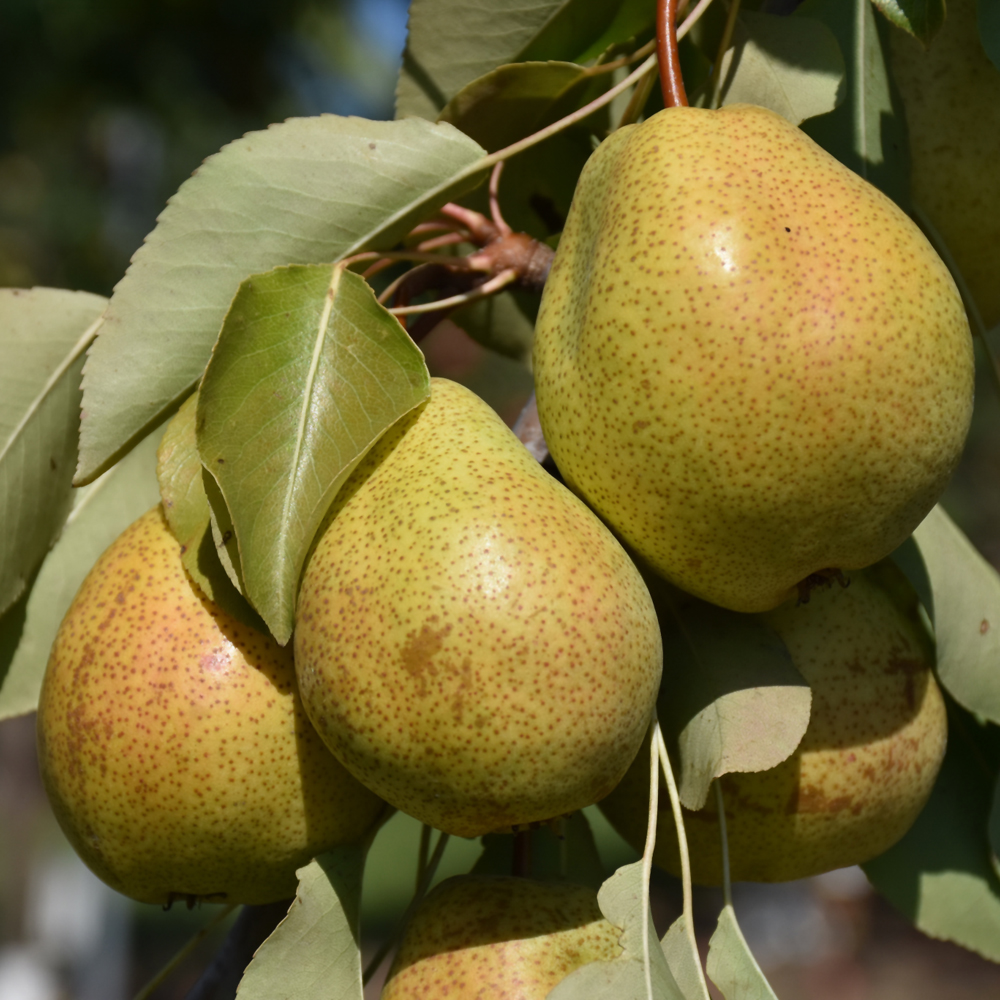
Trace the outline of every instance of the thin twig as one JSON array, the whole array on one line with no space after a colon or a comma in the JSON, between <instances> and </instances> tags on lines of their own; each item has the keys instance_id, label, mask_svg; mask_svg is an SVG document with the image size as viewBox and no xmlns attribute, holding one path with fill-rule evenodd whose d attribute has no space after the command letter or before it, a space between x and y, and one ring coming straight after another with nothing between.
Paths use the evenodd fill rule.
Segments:
<instances>
[{"instance_id":1,"label":"thin twig","mask_svg":"<svg viewBox=\"0 0 1000 1000\"><path fill-rule=\"evenodd\" d=\"M723 884L724 901L725 905L732 906L729 854L725 808L720 779L716 778L714 782L720 831L722 854Z\"/></svg>"},{"instance_id":2,"label":"thin twig","mask_svg":"<svg viewBox=\"0 0 1000 1000\"><path fill-rule=\"evenodd\" d=\"M721 69L724 56L731 43L741 0L731 0L727 19L720 42L715 62L712 69L708 90L713 108L717 106L720 95L719 90L721 86Z\"/></svg>"},{"instance_id":3,"label":"thin twig","mask_svg":"<svg viewBox=\"0 0 1000 1000\"><path fill-rule=\"evenodd\" d=\"M493 278L469 292L423 304L395 307L388 310L392 314L398 316L417 314L437 311L443 309L452 309L491 295L517 280L519 276L517 269L510 268L501 272Z\"/></svg>"},{"instance_id":4,"label":"thin twig","mask_svg":"<svg viewBox=\"0 0 1000 1000\"><path fill-rule=\"evenodd\" d=\"M498 193L499 189L499 181L506 161L500 161L494 166L489 183L489 201L491 217L501 236L510 236L513 231L504 218L500 209Z\"/></svg>"},{"instance_id":5,"label":"thin twig","mask_svg":"<svg viewBox=\"0 0 1000 1000\"><path fill-rule=\"evenodd\" d=\"M642 859L642 928L644 967L647 997L653 998L652 986L651 959L649 945L649 923L650 917L649 888L656 837L659 783L657 741L658 724L654 713L650 728L650 773L649 808L646 839Z\"/></svg>"},{"instance_id":6,"label":"thin twig","mask_svg":"<svg viewBox=\"0 0 1000 1000\"><path fill-rule=\"evenodd\" d=\"M238 904L233 903L225 906L207 923L189 939L135 996L134 1000L147 1000L168 978L218 924L225 920Z\"/></svg>"}]
</instances>

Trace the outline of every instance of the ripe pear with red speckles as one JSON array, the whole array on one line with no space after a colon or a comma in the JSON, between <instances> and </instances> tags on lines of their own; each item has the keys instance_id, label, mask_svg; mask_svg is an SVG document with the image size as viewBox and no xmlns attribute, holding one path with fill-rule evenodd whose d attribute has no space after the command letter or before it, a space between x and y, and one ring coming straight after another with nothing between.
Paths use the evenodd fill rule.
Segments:
<instances>
[{"instance_id":1,"label":"ripe pear with red speckles","mask_svg":"<svg viewBox=\"0 0 1000 1000\"><path fill-rule=\"evenodd\" d=\"M295 662L304 705L323 740L356 777L392 805L441 830L468 837L558 817L595 802L614 787L630 764L648 728L663 663L658 622L646 584L617 540L583 503L541 468L487 404L459 384L434 378L430 399L395 424L365 457L341 491L302 578L295 632Z\"/></svg>"},{"instance_id":2,"label":"ripe pear with red speckles","mask_svg":"<svg viewBox=\"0 0 1000 1000\"><path fill-rule=\"evenodd\" d=\"M797 879L869 861L896 843L908 830L928 800L943 760L947 739L946 706L933 674L934 644L920 616L917 597L900 570L889 560L852 574L847 588L835 582L813 591L807 604L792 601L757 618L778 633L812 690L812 709L807 731L793 755L768 771L725 774L722 778L732 879L771 882ZM646 833L649 779L648 753L640 753L622 783L599 807L624 838L641 851ZM698 883L722 883L720 827L714 792L703 809L683 812L694 878ZM677 833L662 777L655 862L675 875L680 873Z\"/></svg>"},{"instance_id":3,"label":"ripe pear with red speckles","mask_svg":"<svg viewBox=\"0 0 1000 1000\"><path fill-rule=\"evenodd\" d=\"M617 131L598 148L583 171L543 295L536 328L534 363L538 408L546 440L564 478L655 570L684 590L734 611L761 612L779 606L812 574L870 566L901 543L929 511L955 467L971 417L974 361L968 323L951 275L918 229L896 205L774 112L746 104L717 109L671 108Z\"/></svg>"},{"instance_id":4,"label":"ripe pear with red speckles","mask_svg":"<svg viewBox=\"0 0 1000 1000\"><path fill-rule=\"evenodd\" d=\"M158 506L131 525L99 559L81 587L61 625L48 662L37 717L40 769L55 815L71 843L90 868L113 888L142 902L169 904L176 899L261 904L294 896L297 869L325 850L361 840L386 812L386 804L359 783L329 754L307 719L298 694L291 653L264 634L233 619L200 592L183 569L180 550Z\"/></svg>"}]
</instances>

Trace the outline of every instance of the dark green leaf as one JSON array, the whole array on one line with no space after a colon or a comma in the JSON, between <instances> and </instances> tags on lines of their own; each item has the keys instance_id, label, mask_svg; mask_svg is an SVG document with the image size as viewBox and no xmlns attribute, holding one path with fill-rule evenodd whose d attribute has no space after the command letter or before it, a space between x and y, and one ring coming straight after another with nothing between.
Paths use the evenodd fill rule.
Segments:
<instances>
[{"instance_id":1,"label":"dark green leaf","mask_svg":"<svg viewBox=\"0 0 1000 1000\"><path fill-rule=\"evenodd\" d=\"M945 0L872 0L876 8L894 25L912 35L926 45L931 41L944 22L945 14Z\"/></svg>"},{"instance_id":2,"label":"dark green leaf","mask_svg":"<svg viewBox=\"0 0 1000 1000\"><path fill-rule=\"evenodd\" d=\"M980 40L983 47L994 66L1000 71L1000 0L978 0L978 24Z\"/></svg>"},{"instance_id":3,"label":"dark green leaf","mask_svg":"<svg viewBox=\"0 0 1000 1000\"><path fill-rule=\"evenodd\" d=\"M726 1000L778 1000L747 946L731 904L726 904L720 914L717 927L710 941L706 966L709 977L719 989Z\"/></svg>"},{"instance_id":4,"label":"dark green leaf","mask_svg":"<svg viewBox=\"0 0 1000 1000\"><path fill-rule=\"evenodd\" d=\"M657 580L648 579L663 637L665 668L657 709L665 734L677 744L681 766L678 781L681 800L687 808L696 810L704 807L713 778L732 771L763 771L778 765L795 751L808 726L811 702L811 690L797 670L783 641L756 616L728 611L699 600Z\"/></svg>"},{"instance_id":5,"label":"dark green leaf","mask_svg":"<svg viewBox=\"0 0 1000 1000\"><path fill-rule=\"evenodd\" d=\"M239 283L249 276L283 264L331 262L364 248L392 246L421 218L469 190L484 176L475 167L484 150L454 128L418 120L381 122L325 115L316 118L294 119L237 140L206 161L172 199L116 289L84 371L84 413L78 481L87 482L111 463L150 425L190 393L203 371Z\"/></svg>"},{"instance_id":6,"label":"dark green leaf","mask_svg":"<svg viewBox=\"0 0 1000 1000\"><path fill-rule=\"evenodd\" d=\"M594 962L575 970L548 994L547 1000L694 1000L684 996L672 975L662 948L656 936L651 915L646 905L646 934L644 943L643 928L643 874L641 861L621 868L603 884L597 897L602 913L613 924L623 929L621 940L623 954L613 962ZM647 970L650 978L651 992L647 990Z\"/></svg>"},{"instance_id":7,"label":"dark green leaf","mask_svg":"<svg viewBox=\"0 0 1000 1000\"><path fill-rule=\"evenodd\" d=\"M937 672L942 685L966 708L996 723L1000 723L1000 673L996 670L1000 657L1000 576L975 549L941 507L936 506L913 534L927 570L932 594L932 607L928 608L933 620L937 646Z\"/></svg>"},{"instance_id":8,"label":"dark green leaf","mask_svg":"<svg viewBox=\"0 0 1000 1000\"><path fill-rule=\"evenodd\" d=\"M218 484L232 518L242 571L243 590L279 642L286 643L291 634L299 577L312 541L334 496L357 463L390 425L429 396L429 377L423 357L396 319L378 304L368 283L343 267L314 265L279 268L244 281L233 301L200 388L197 415L198 444L202 462Z\"/></svg>"},{"instance_id":9,"label":"dark green leaf","mask_svg":"<svg viewBox=\"0 0 1000 1000\"><path fill-rule=\"evenodd\" d=\"M537 313L538 297L519 292L505 293L476 301L452 314L451 319L479 344L506 357L526 363L530 357L535 325L526 310L532 305Z\"/></svg>"},{"instance_id":10,"label":"dark green leaf","mask_svg":"<svg viewBox=\"0 0 1000 1000\"><path fill-rule=\"evenodd\" d=\"M909 206L909 164L904 119L896 97L890 86L880 31L870 0L804 0L793 17L807 16L825 23L837 38L846 66L847 93L841 105L829 114L809 119L801 125L802 129L836 158L880 189L904 208ZM882 21L886 32L890 27Z\"/></svg>"},{"instance_id":11,"label":"dark green leaf","mask_svg":"<svg viewBox=\"0 0 1000 1000\"><path fill-rule=\"evenodd\" d=\"M360 846L350 846L325 853L297 872L299 884L296 896L285 918L257 950L238 987L237 1000L275 1000L281 996L298 1000L363 1000L359 921L362 876L366 850Z\"/></svg>"},{"instance_id":12,"label":"dark green leaf","mask_svg":"<svg viewBox=\"0 0 1000 1000\"><path fill-rule=\"evenodd\" d=\"M949 712L948 750L931 797L909 832L893 848L862 866L875 887L922 931L930 936L955 942L995 962L1000 960L1000 883L988 836L990 805L1000 753L996 745L997 730L980 726L970 714L957 708Z\"/></svg>"},{"instance_id":13,"label":"dark green leaf","mask_svg":"<svg viewBox=\"0 0 1000 1000\"><path fill-rule=\"evenodd\" d=\"M91 485L74 492L74 503L61 536L43 563L29 593L0 620L0 719L34 711L51 645L61 622L77 591L96 560L124 529L158 502L159 497L155 472L155 455L159 432L154 432L124 459Z\"/></svg>"},{"instance_id":14,"label":"dark green leaf","mask_svg":"<svg viewBox=\"0 0 1000 1000\"><path fill-rule=\"evenodd\" d=\"M79 386L85 351L107 301L97 295L48 288L0 289L0 355L4 359L0 379L0 615L19 597L61 530L72 504L71 484L76 458L81 396Z\"/></svg>"},{"instance_id":15,"label":"dark green leaf","mask_svg":"<svg viewBox=\"0 0 1000 1000\"><path fill-rule=\"evenodd\" d=\"M769 108L797 125L806 119L830 112L841 102L844 88L845 64L836 39L828 27L820 21L805 17L792 18L744 11L740 16L734 36L734 45L723 58L721 76L721 105L752 103Z\"/></svg>"}]
</instances>

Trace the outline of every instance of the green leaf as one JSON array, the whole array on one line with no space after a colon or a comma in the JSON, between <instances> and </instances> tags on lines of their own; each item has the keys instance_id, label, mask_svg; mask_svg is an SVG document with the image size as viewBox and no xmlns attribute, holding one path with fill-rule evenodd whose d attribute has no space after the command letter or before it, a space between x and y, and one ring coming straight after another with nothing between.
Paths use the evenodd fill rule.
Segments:
<instances>
[{"instance_id":1,"label":"green leaf","mask_svg":"<svg viewBox=\"0 0 1000 1000\"><path fill-rule=\"evenodd\" d=\"M635 37L653 30L655 23L655 3L650 0L623 0L616 13L614 19L601 36L591 43L590 47L573 58L573 62L584 63L599 56L613 45L619 45Z\"/></svg>"},{"instance_id":2,"label":"green leaf","mask_svg":"<svg viewBox=\"0 0 1000 1000\"><path fill-rule=\"evenodd\" d=\"M740 16L734 36L734 44L723 57L721 75L722 84L721 105L752 103L769 108L796 125L806 119L830 112L841 102L845 72L844 60L837 41L830 29L820 21L805 17L782 17L768 14L744 12Z\"/></svg>"},{"instance_id":3,"label":"green leaf","mask_svg":"<svg viewBox=\"0 0 1000 1000\"><path fill-rule=\"evenodd\" d=\"M993 793L992 804L989 821L988 828L991 849L994 857L1000 856L1000 774L998 774Z\"/></svg>"},{"instance_id":4,"label":"green leaf","mask_svg":"<svg viewBox=\"0 0 1000 1000\"><path fill-rule=\"evenodd\" d=\"M1000 0L978 0L977 5L978 25L980 41L989 58L995 67L1000 71Z\"/></svg>"},{"instance_id":5,"label":"green leaf","mask_svg":"<svg viewBox=\"0 0 1000 1000\"><path fill-rule=\"evenodd\" d=\"M643 894L642 861L621 868L603 884L598 894L598 900L602 913L614 925L623 929L621 940L623 954L615 961L590 963L575 970L548 994L547 1000L693 1000L682 993L668 965L664 952L656 936L651 915L646 907L646 938L644 947L642 928ZM645 957L648 952L651 991L647 989L647 969Z\"/></svg>"},{"instance_id":6,"label":"green leaf","mask_svg":"<svg viewBox=\"0 0 1000 1000\"><path fill-rule=\"evenodd\" d=\"M587 817L580 810L565 818L529 831L529 868L524 876L538 880L566 880L598 890L605 879L605 873ZM483 852L472 869L472 874L495 875L509 875L513 869L514 837L506 832L482 836Z\"/></svg>"},{"instance_id":7,"label":"green leaf","mask_svg":"<svg viewBox=\"0 0 1000 1000\"><path fill-rule=\"evenodd\" d=\"M195 426L198 396L196 392L186 400L166 428L157 453L157 476L165 515L171 531L181 547L183 565L195 583L209 599L242 623L261 631L266 631L266 626L229 578L220 558L213 535L211 512L203 480L203 468L198 451Z\"/></svg>"},{"instance_id":8,"label":"green leaf","mask_svg":"<svg viewBox=\"0 0 1000 1000\"><path fill-rule=\"evenodd\" d=\"M67 519L61 536L43 563L30 591L0 621L0 719L35 711L49 651L59 626L77 591L96 560L127 526L157 503L159 499L155 470L155 453L159 433L153 433L124 459L91 485L74 492L74 505Z\"/></svg>"},{"instance_id":9,"label":"green leaf","mask_svg":"<svg viewBox=\"0 0 1000 1000\"><path fill-rule=\"evenodd\" d=\"M501 0L412 0L409 11L409 34L397 87L396 118L413 115L434 119L461 88L503 65L522 61L573 60L605 36L622 3L587 0L523 0L514 6ZM635 18L623 17L619 31L630 30Z\"/></svg>"},{"instance_id":10,"label":"green leaf","mask_svg":"<svg viewBox=\"0 0 1000 1000\"><path fill-rule=\"evenodd\" d=\"M792 17L807 16L826 23L838 41L847 69L847 92L845 100L830 114L808 119L801 128L831 154L905 208L909 206L909 159L904 119L897 97L890 86L880 31L870 0L804 0ZM882 21L885 31L890 27Z\"/></svg>"},{"instance_id":11,"label":"green leaf","mask_svg":"<svg viewBox=\"0 0 1000 1000\"><path fill-rule=\"evenodd\" d=\"M59 533L72 505L71 484L76 457L80 410L80 377L86 350L107 300L93 294L46 288L0 290L0 355L4 359L0 380L0 606L1 614L18 599Z\"/></svg>"},{"instance_id":12,"label":"green leaf","mask_svg":"<svg viewBox=\"0 0 1000 1000\"><path fill-rule=\"evenodd\" d=\"M862 867L876 888L923 932L933 937L953 941L995 962L1000 961L1000 880L988 836L990 804L1000 752L997 729L979 725L969 713L950 705L948 750L929 801L907 834L894 847Z\"/></svg>"},{"instance_id":13,"label":"green leaf","mask_svg":"<svg viewBox=\"0 0 1000 1000\"><path fill-rule=\"evenodd\" d=\"M257 950L237 989L237 1000L274 1000L279 997L293 997L297 1000L363 1000L362 970L358 923L365 850L362 846L349 846L325 853L297 872L300 884L287 915Z\"/></svg>"},{"instance_id":14,"label":"green leaf","mask_svg":"<svg viewBox=\"0 0 1000 1000\"><path fill-rule=\"evenodd\" d=\"M945 0L872 0L876 8L894 25L910 34L925 44L929 44L944 23L945 13Z\"/></svg>"},{"instance_id":15,"label":"green leaf","mask_svg":"<svg viewBox=\"0 0 1000 1000\"><path fill-rule=\"evenodd\" d=\"M207 160L170 201L113 296L84 370L84 412L77 482L90 481L191 392L203 372L233 296L246 277L285 264L331 262L364 248L393 246L417 221L470 189L485 176L476 166L484 150L451 126L417 120L382 122L325 115L291 120L237 140Z\"/></svg>"},{"instance_id":16,"label":"green leaf","mask_svg":"<svg viewBox=\"0 0 1000 1000\"><path fill-rule=\"evenodd\" d=\"M454 96L441 112L438 121L451 123L490 152L496 151L533 133L561 116L552 109L559 108L566 114L585 104L595 94L583 99L584 93L596 79L587 70L572 63L560 62L529 62L502 66L467 85ZM611 74L601 74L605 83Z\"/></svg>"},{"instance_id":17,"label":"green leaf","mask_svg":"<svg viewBox=\"0 0 1000 1000\"><path fill-rule=\"evenodd\" d=\"M808 726L811 703L811 689L796 669L784 642L756 616L728 611L696 599L658 580L647 578L660 622L666 661L671 665L658 697L657 711L665 733L676 742L680 758L679 791L683 806L695 810L704 807L713 778L730 772L763 771L778 765L795 751Z\"/></svg>"},{"instance_id":18,"label":"green leaf","mask_svg":"<svg viewBox=\"0 0 1000 1000\"><path fill-rule=\"evenodd\" d=\"M682 914L671 925L662 940L661 945L672 973L686 1000L710 1000L702 971L700 956L688 930L686 915Z\"/></svg>"},{"instance_id":19,"label":"green leaf","mask_svg":"<svg viewBox=\"0 0 1000 1000\"><path fill-rule=\"evenodd\" d=\"M429 396L429 378L423 357L396 319L378 304L368 283L343 267L314 265L279 268L244 281L233 301L200 388L197 416L200 460L218 484L230 514L238 546L244 593L282 645L290 638L299 578L310 546L333 498L357 463L390 425Z\"/></svg>"},{"instance_id":20,"label":"green leaf","mask_svg":"<svg viewBox=\"0 0 1000 1000\"><path fill-rule=\"evenodd\" d=\"M738 923L731 903L727 903L721 911L716 929L710 941L706 966L709 977L719 989L726 1000L778 1000L749 950Z\"/></svg>"},{"instance_id":21,"label":"green leaf","mask_svg":"<svg viewBox=\"0 0 1000 1000\"><path fill-rule=\"evenodd\" d=\"M981 556L940 506L936 506L918 527L913 536L927 569L932 593L932 606L927 609L933 620L937 647L937 670L940 681L956 700L966 708L996 723L1000 723L1000 673L996 670L1000 657L1000 576Z\"/></svg>"},{"instance_id":22,"label":"green leaf","mask_svg":"<svg viewBox=\"0 0 1000 1000\"><path fill-rule=\"evenodd\" d=\"M479 344L501 355L528 364L534 335L534 322L525 311L533 305L537 312L538 297L521 292L506 292L484 299L480 299L451 314L451 320Z\"/></svg>"}]
</instances>

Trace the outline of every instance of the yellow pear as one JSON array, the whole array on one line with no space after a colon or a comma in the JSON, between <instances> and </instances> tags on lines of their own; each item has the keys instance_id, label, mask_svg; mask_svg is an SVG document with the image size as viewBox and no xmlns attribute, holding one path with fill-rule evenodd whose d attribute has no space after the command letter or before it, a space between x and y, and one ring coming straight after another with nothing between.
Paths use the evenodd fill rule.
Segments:
<instances>
[{"instance_id":1,"label":"yellow pear","mask_svg":"<svg viewBox=\"0 0 1000 1000\"><path fill-rule=\"evenodd\" d=\"M949 0L944 25L927 48L903 31L891 32L890 68L902 96L910 138L912 196L944 238L966 280L988 328L1000 322L1000 96L1000 70L991 62L980 43L975 0Z\"/></svg>"},{"instance_id":2,"label":"yellow pear","mask_svg":"<svg viewBox=\"0 0 1000 1000\"><path fill-rule=\"evenodd\" d=\"M53 646L42 689L37 720L40 768L55 814L70 841L88 866L113 888L140 901L167 904L178 898L259 904L295 895L295 870L324 850L361 839L384 812L386 804L358 783L327 751L308 721L298 695L291 653L267 636L237 622L200 593L183 569L180 550L158 506L131 525L96 562L66 615Z\"/></svg>"},{"instance_id":3,"label":"yellow pear","mask_svg":"<svg viewBox=\"0 0 1000 1000\"><path fill-rule=\"evenodd\" d=\"M543 883L521 878L467 875L446 879L429 894L411 919L381 995L381 1000L428 1000L446 997L450 1000L541 1000L571 972L590 961L614 961L621 953L620 930L602 916L594 890L566 883Z\"/></svg>"},{"instance_id":4,"label":"yellow pear","mask_svg":"<svg viewBox=\"0 0 1000 1000\"><path fill-rule=\"evenodd\" d=\"M551 818L591 804L611 791L632 761L649 724L663 662L659 632L649 593L633 564L609 531L581 502L542 469L484 401L458 384L435 378L430 399L396 424L368 454L334 501L333 518L308 561L299 596L295 636L296 667L305 708L326 744L358 779L394 806L444 831L467 837Z\"/></svg>"},{"instance_id":5,"label":"yellow pear","mask_svg":"<svg viewBox=\"0 0 1000 1000\"><path fill-rule=\"evenodd\" d=\"M796 879L867 861L888 849L905 834L928 799L944 755L947 733L945 706L932 671L934 657L931 639L919 616L916 596L898 569L888 561L852 574L848 588L835 583L813 592L807 605L792 602L759 617L779 634L812 690L812 708L808 729L793 756L765 772L726 774L721 780L725 805L732 879L770 882ZM649 778L648 753L640 753L625 779L599 806L618 831L639 850L645 841ZM713 791L704 810L683 812L695 882L719 884L722 878L720 829ZM676 874L680 871L676 831L662 775L655 863ZM665 685L659 698L670 697Z\"/></svg>"},{"instance_id":6,"label":"yellow pear","mask_svg":"<svg viewBox=\"0 0 1000 1000\"><path fill-rule=\"evenodd\" d=\"M541 301L534 351L537 402L545 437L564 478L656 571L686 591L734 611L759 612L779 606L813 573L871 565L900 544L933 505L957 461L972 411L973 361L968 324L952 277L914 224L894 204L779 116L758 106L736 105L721 109L671 108L616 132L597 149L583 172Z\"/></svg>"}]
</instances>

